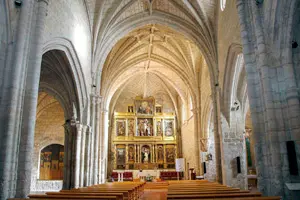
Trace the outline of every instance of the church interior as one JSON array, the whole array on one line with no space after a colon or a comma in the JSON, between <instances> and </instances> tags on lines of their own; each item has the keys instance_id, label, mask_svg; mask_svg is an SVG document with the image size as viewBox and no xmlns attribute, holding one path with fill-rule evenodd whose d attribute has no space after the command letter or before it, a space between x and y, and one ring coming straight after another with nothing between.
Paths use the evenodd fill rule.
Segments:
<instances>
[{"instance_id":1,"label":"church interior","mask_svg":"<svg viewBox=\"0 0 300 200\"><path fill-rule=\"evenodd\" d=\"M0 156L0 200L15 199L112 199L121 200L184 199L295 200L300 199L300 32L300 0L10 0L0 0Z\"/></svg>"}]
</instances>

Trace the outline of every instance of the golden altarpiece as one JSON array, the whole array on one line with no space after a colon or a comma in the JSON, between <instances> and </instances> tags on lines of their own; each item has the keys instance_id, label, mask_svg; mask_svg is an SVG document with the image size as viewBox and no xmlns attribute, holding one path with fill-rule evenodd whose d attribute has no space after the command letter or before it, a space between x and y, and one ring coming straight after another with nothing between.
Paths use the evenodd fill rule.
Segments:
<instances>
[{"instance_id":1,"label":"golden altarpiece","mask_svg":"<svg viewBox=\"0 0 300 200\"><path fill-rule=\"evenodd\" d=\"M128 112L124 113L116 112L114 114L114 122L112 131L113 157L113 170L120 170L163 169L175 169L175 161L177 157L177 133L176 122L174 113L163 113L163 105L155 105L155 99L151 97L144 99L137 97L135 100L133 105L128 105Z\"/></svg>"}]
</instances>

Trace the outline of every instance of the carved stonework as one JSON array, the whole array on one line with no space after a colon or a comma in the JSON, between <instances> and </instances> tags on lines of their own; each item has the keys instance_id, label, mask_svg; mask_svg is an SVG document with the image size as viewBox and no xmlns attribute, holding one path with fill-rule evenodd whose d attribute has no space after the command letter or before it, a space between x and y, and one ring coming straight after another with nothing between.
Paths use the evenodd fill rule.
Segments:
<instances>
[{"instance_id":1,"label":"carved stonework","mask_svg":"<svg viewBox=\"0 0 300 200\"><path fill-rule=\"evenodd\" d=\"M208 140L205 138L201 139L200 140L200 144L201 142L200 148L202 149L199 149L203 152L207 152L208 147L207 149L208 146L207 144Z\"/></svg>"}]
</instances>

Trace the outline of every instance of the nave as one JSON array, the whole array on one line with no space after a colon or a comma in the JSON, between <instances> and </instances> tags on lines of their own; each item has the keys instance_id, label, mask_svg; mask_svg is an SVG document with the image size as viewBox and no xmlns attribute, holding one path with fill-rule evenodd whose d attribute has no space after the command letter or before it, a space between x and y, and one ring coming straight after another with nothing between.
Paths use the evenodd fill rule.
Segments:
<instances>
[{"instance_id":1,"label":"nave","mask_svg":"<svg viewBox=\"0 0 300 200\"><path fill-rule=\"evenodd\" d=\"M229 187L215 182L210 182L206 180L174 180L172 181L146 182L117 182L95 185L76 189L66 190L61 190L58 192L47 192L44 194L32 194L28 195L29 199L34 200L46 200L53 199L57 200L66 199L90 199L113 200L150 200L154 199L159 200L192 199L196 200L197 199L207 200L212 199L220 199L227 200L231 199L242 200L280 200L282 197L262 197L262 193L258 192L251 192L248 190L241 190L238 188ZM8 199L11 200L25 200L20 198Z\"/></svg>"}]
</instances>

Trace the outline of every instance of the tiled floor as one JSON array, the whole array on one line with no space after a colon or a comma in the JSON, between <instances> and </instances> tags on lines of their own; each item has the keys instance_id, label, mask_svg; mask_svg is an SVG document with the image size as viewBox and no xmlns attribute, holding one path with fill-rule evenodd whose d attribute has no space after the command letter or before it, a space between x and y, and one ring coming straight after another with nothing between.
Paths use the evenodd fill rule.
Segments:
<instances>
[{"instance_id":1,"label":"tiled floor","mask_svg":"<svg viewBox=\"0 0 300 200\"><path fill-rule=\"evenodd\" d=\"M167 198L167 190L165 189L153 189L149 190L146 190L145 189L144 194L142 199L145 200L166 200Z\"/></svg>"}]
</instances>

